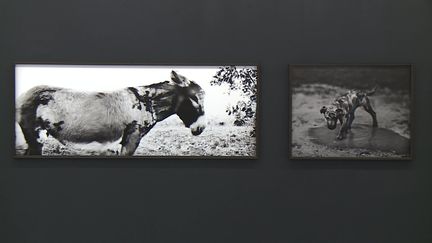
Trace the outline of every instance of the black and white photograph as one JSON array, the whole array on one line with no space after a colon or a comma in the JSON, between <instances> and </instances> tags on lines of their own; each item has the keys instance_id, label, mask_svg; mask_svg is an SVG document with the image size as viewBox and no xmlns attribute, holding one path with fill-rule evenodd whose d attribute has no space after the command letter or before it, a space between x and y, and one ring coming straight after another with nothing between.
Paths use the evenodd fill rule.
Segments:
<instances>
[{"instance_id":1,"label":"black and white photograph","mask_svg":"<svg viewBox=\"0 0 432 243\"><path fill-rule=\"evenodd\" d=\"M319 159L334 158L347 159L393 159L408 160L412 158L412 132L411 128L412 120L412 65L289 65L289 78L291 90L291 106L290 149L292 158Z\"/></svg>"},{"instance_id":2,"label":"black and white photograph","mask_svg":"<svg viewBox=\"0 0 432 243\"><path fill-rule=\"evenodd\" d=\"M258 70L257 66L222 65L218 66L152 65L82 65L60 64L15 64L15 157L76 156L109 157L122 156L151 157L216 157L255 158L257 154L257 132Z\"/></svg>"}]
</instances>

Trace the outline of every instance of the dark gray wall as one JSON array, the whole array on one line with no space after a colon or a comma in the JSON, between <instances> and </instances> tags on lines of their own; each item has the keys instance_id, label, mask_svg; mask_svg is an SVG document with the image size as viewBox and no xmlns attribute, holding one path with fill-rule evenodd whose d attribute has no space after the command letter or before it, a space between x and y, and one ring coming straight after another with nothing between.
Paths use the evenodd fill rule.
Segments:
<instances>
[{"instance_id":1,"label":"dark gray wall","mask_svg":"<svg viewBox=\"0 0 432 243\"><path fill-rule=\"evenodd\" d=\"M324 1L302 0L289 1L175 0L144 1L98 0L0 0L0 71L1 99L0 228L0 242L275 242L432 242L432 163L430 159L431 115L429 106L432 92L432 2L428 0L336 0ZM260 159L256 161L147 160L12 160L13 112L13 63L18 61L123 63L129 62L174 63L259 63L262 67L261 138ZM416 69L415 159L411 162L373 161L288 161L288 78L287 67L288 63L413 63Z\"/></svg>"}]
</instances>

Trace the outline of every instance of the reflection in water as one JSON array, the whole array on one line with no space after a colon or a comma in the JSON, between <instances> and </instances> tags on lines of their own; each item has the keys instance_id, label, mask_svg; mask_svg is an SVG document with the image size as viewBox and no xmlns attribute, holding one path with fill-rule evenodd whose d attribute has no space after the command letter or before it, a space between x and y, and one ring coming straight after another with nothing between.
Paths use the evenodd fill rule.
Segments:
<instances>
[{"instance_id":1,"label":"reflection in water","mask_svg":"<svg viewBox=\"0 0 432 243\"><path fill-rule=\"evenodd\" d=\"M316 127L310 128L308 132L312 142L317 144L326 145L337 149L350 148L357 148L377 151L390 152L403 155L408 155L410 147L410 140L390 130L383 128L373 128L372 126L360 124L352 127L346 138L342 140L337 140L336 137L339 129L330 130L326 127Z\"/></svg>"}]
</instances>

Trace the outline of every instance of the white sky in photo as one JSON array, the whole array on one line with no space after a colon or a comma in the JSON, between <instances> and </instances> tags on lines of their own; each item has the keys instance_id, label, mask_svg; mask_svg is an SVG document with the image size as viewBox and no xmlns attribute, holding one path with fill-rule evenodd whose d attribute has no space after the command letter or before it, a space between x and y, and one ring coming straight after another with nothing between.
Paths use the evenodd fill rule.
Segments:
<instances>
[{"instance_id":1,"label":"white sky in photo","mask_svg":"<svg viewBox=\"0 0 432 243\"><path fill-rule=\"evenodd\" d=\"M45 85L68 88L80 91L111 91L125 88L131 86L141 86L170 80L170 72L173 70L193 81L200 85L206 91L205 102L205 110L208 115L226 115L225 108L229 105L235 104L240 97L239 92L232 92L228 95L228 89L226 85L222 86L211 86L210 82L218 70L220 66L169 66L105 65L49 65L27 64L17 64L15 70L15 92L17 97L34 86L41 85Z\"/></svg>"}]
</instances>

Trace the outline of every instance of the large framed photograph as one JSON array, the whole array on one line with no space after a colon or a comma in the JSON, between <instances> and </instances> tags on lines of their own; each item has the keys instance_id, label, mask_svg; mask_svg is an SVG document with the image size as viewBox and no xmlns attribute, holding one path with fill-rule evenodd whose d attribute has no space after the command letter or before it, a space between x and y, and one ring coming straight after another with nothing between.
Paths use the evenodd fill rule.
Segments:
<instances>
[{"instance_id":1,"label":"large framed photograph","mask_svg":"<svg viewBox=\"0 0 432 243\"><path fill-rule=\"evenodd\" d=\"M413 120L413 65L289 65L289 77L291 94L290 145L290 157L294 159L354 159L377 160L410 160L413 155L412 142L413 132L412 128Z\"/></svg>"},{"instance_id":2,"label":"large framed photograph","mask_svg":"<svg viewBox=\"0 0 432 243\"><path fill-rule=\"evenodd\" d=\"M88 157L111 158L115 157L198 158L257 158L258 69L256 65L243 66L237 65L198 66L174 65L81 65L59 64L24 64L15 64L15 95L16 99L15 126L15 156L19 158L36 157Z\"/></svg>"}]
</instances>

